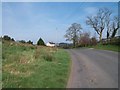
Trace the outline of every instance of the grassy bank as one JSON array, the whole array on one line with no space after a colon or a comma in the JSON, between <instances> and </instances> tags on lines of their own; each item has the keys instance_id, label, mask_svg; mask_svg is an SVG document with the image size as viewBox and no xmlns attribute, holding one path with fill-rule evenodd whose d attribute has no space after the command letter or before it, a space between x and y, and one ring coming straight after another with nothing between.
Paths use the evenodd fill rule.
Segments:
<instances>
[{"instance_id":1,"label":"grassy bank","mask_svg":"<svg viewBox=\"0 0 120 90\"><path fill-rule=\"evenodd\" d=\"M65 88L67 83L69 69L70 61L70 57L68 53L62 49L51 48L47 47L41 47L29 45L23 45L9 44L3 43L3 45L2 50L3 48L2 55L2 67L3 71L2 73L3 77L2 78L3 84L3 88Z\"/></svg>"},{"instance_id":2,"label":"grassy bank","mask_svg":"<svg viewBox=\"0 0 120 90\"><path fill-rule=\"evenodd\" d=\"M99 44L95 46L88 46L88 48L92 48L104 50L107 50L120 52L120 46L116 45L108 45L110 44L106 45Z\"/></svg>"}]
</instances>

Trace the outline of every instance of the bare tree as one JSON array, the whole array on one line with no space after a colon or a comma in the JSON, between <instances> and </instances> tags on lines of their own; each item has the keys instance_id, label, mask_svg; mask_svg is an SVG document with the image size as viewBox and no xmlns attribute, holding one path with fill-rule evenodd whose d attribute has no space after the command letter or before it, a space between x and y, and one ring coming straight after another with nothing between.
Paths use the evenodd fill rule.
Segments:
<instances>
[{"instance_id":1,"label":"bare tree","mask_svg":"<svg viewBox=\"0 0 120 90\"><path fill-rule=\"evenodd\" d=\"M114 38L118 30L120 30L120 18L119 18L115 16L113 21L112 24L112 31L113 29L112 33L111 38Z\"/></svg>"},{"instance_id":2,"label":"bare tree","mask_svg":"<svg viewBox=\"0 0 120 90\"><path fill-rule=\"evenodd\" d=\"M75 46L76 48L77 42L78 44L78 40L80 33L80 29L82 29L81 25L77 23L73 23L68 29L66 32L65 37L67 41L73 41L74 48Z\"/></svg>"},{"instance_id":3,"label":"bare tree","mask_svg":"<svg viewBox=\"0 0 120 90\"><path fill-rule=\"evenodd\" d=\"M93 29L94 27L94 29L97 33L99 36L99 38L100 42L102 38L102 34L105 27L105 22L106 24L105 20L106 22L106 18L110 12L107 8L101 8L101 10L100 8L97 14L97 15L90 17L88 15L87 19L86 24L91 26Z\"/></svg>"},{"instance_id":4,"label":"bare tree","mask_svg":"<svg viewBox=\"0 0 120 90\"><path fill-rule=\"evenodd\" d=\"M112 31L111 26L111 21L110 17L112 13L112 12L107 9L108 14L107 12L106 17L106 22L105 20L106 24L107 34L107 40L109 38Z\"/></svg>"}]
</instances>

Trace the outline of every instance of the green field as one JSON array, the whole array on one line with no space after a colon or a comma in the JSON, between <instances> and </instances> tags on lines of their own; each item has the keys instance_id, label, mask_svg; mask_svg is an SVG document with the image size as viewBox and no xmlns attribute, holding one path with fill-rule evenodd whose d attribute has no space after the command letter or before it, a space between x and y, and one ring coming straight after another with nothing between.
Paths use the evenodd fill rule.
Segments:
<instances>
[{"instance_id":1,"label":"green field","mask_svg":"<svg viewBox=\"0 0 120 90\"><path fill-rule=\"evenodd\" d=\"M95 46L88 46L88 48L92 48L104 50L107 50L120 52L120 46L116 45L108 45L110 44L106 45L99 44Z\"/></svg>"},{"instance_id":2,"label":"green field","mask_svg":"<svg viewBox=\"0 0 120 90\"><path fill-rule=\"evenodd\" d=\"M70 67L70 57L68 53L62 49L53 48L38 46L27 45L21 44L12 43L12 44L8 42L4 42L2 46L3 46L2 49L2 74L3 88L65 88L67 83Z\"/></svg>"}]
</instances>

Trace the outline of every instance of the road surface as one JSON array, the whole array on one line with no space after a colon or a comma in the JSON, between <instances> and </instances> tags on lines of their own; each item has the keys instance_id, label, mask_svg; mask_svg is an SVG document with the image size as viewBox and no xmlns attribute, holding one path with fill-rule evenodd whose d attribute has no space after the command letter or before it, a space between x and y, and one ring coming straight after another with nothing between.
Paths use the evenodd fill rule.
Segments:
<instances>
[{"instance_id":1,"label":"road surface","mask_svg":"<svg viewBox=\"0 0 120 90\"><path fill-rule=\"evenodd\" d=\"M83 48L81 49L69 49L68 51L71 55L72 64L71 67L71 71L68 82L67 87L68 88L118 88L118 54L119 53L105 50L88 49Z\"/></svg>"}]
</instances>

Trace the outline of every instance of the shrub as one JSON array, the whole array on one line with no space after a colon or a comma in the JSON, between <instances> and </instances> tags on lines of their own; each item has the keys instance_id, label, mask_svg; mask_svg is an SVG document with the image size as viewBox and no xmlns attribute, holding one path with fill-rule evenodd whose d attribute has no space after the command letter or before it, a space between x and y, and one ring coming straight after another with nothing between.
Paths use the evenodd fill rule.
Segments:
<instances>
[{"instance_id":1,"label":"shrub","mask_svg":"<svg viewBox=\"0 0 120 90\"><path fill-rule=\"evenodd\" d=\"M114 38L116 37L112 38L111 37L110 44L116 45L120 45L120 38Z\"/></svg>"},{"instance_id":2,"label":"shrub","mask_svg":"<svg viewBox=\"0 0 120 90\"><path fill-rule=\"evenodd\" d=\"M52 49L52 53L51 50L46 50L48 49L44 50L43 48L38 48L35 50L34 57L36 59L44 59L46 61L53 61L54 57L53 55L55 51Z\"/></svg>"},{"instance_id":3,"label":"shrub","mask_svg":"<svg viewBox=\"0 0 120 90\"><path fill-rule=\"evenodd\" d=\"M79 42L79 46L84 47L84 46L88 46L90 43L90 34L86 32L86 33L81 34L80 41Z\"/></svg>"},{"instance_id":4,"label":"shrub","mask_svg":"<svg viewBox=\"0 0 120 90\"><path fill-rule=\"evenodd\" d=\"M8 35L4 35L3 38L1 36L0 38L4 40L11 41L15 41L14 38L9 37Z\"/></svg>"},{"instance_id":5,"label":"shrub","mask_svg":"<svg viewBox=\"0 0 120 90\"><path fill-rule=\"evenodd\" d=\"M34 43L30 40L26 43L31 44L32 44Z\"/></svg>"},{"instance_id":6,"label":"shrub","mask_svg":"<svg viewBox=\"0 0 120 90\"><path fill-rule=\"evenodd\" d=\"M26 41L25 40L21 40L18 42L22 43L26 43Z\"/></svg>"},{"instance_id":7,"label":"shrub","mask_svg":"<svg viewBox=\"0 0 120 90\"><path fill-rule=\"evenodd\" d=\"M92 37L90 43L92 45L97 45L97 39L94 37Z\"/></svg>"},{"instance_id":8,"label":"shrub","mask_svg":"<svg viewBox=\"0 0 120 90\"><path fill-rule=\"evenodd\" d=\"M7 35L6 35L2 38L5 40L6 40L10 41L12 39Z\"/></svg>"},{"instance_id":9,"label":"shrub","mask_svg":"<svg viewBox=\"0 0 120 90\"><path fill-rule=\"evenodd\" d=\"M45 53L47 54L43 55L43 59L47 61L53 61L54 58L52 54L50 53Z\"/></svg>"},{"instance_id":10,"label":"shrub","mask_svg":"<svg viewBox=\"0 0 120 90\"><path fill-rule=\"evenodd\" d=\"M34 46L30 46L30 49L35 49L35 47Z\"/></svg>"}]
</instances>

